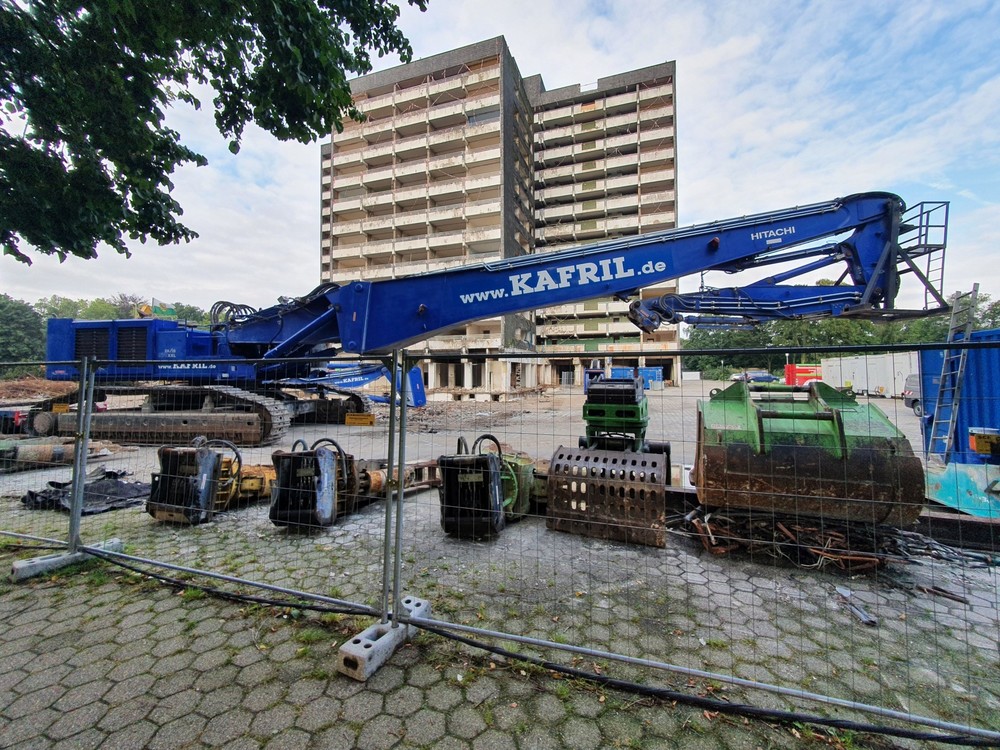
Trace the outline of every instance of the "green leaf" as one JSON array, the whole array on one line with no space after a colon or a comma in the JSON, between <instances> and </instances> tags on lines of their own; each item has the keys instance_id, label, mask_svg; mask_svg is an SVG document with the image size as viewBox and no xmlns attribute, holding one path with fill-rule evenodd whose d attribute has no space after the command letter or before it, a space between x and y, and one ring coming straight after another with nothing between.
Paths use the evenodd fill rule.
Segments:
<instances>
[{"instance_id":1,"label":"green leaf","mask_svg":"<svg viewBox=\"0 0 1000 750\"><path fill-rule=\"evenodd\" d=\"M5 41L0 47L0 100L8 113L22 112L26 126L0 132L0 246L5 254L30 264L29 252L66 257L94 258L101 242L128 256L127 238L166 244L192 240L198 234L181 223L182 207L170 197L170 176L180 165L207 163L204 157L183 145L180 134L164 126L166 106L177 99L197 107L200 101L192 89L203 83L212 86L217 127L234 155L247 124L254 123L276 137L309 143L340 129L343 117L353 115L349 79L370 70L370 51L410 58L410 45L396 25L399 9L389 0L285 0L257 3L204 0L194 4L144 0L112 0L102 3L0 2L0 24ZM409 0L422 10L426 0Z\"/></svg>"}]
</instances>

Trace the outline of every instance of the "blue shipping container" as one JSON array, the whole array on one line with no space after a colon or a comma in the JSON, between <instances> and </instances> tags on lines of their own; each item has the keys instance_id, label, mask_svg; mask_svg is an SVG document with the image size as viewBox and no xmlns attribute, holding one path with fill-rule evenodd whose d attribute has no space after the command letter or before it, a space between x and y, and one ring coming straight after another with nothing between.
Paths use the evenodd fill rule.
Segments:
<instances>
[{"instance_id":1,"label":"blue shipping container","mask_svg":"<svg viewBox=\"0 0 1000 750\"><path fill-rule=\"evenodd\" d=\"M648 390L652 387L651 384L655 381L662 382L663 378L663 372L661 367L643 367L638 370L644 384L644 389Z\"/></svg>"}]
</instances>

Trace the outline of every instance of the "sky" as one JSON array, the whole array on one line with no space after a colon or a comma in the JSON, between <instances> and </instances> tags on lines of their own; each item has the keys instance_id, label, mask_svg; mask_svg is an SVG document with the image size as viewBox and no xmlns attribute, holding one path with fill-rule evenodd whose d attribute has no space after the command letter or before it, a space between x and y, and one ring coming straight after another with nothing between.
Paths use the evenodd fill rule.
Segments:
<instances>
[{"instance_id":1,"label":"sky","mask_svg":"<svg viewBox=\"0 0 1000 750\"><path fill-rule=\"evenodd\" d=\"M944 292L967 291L978 282L982 291L1000 299L1000 102L1000 2L915 0L874 3L869 0L620 0L430 0L425 14L403 5L399 23L418 59L503 34L523 76L540 74L547 89L594 83L601 77L675 60L678 224L682 226L832 199L857 192L890 190L911 205L925 200L951 202ZM164 247L136 243L130 260L105 247L96 260L36 258L30 267L0 256L0 292L31 303L51 295L90 299L123 293L208 308L219 299L263 308L281 297L304 295L319 283L320 201L320 144L283 143L251 126L237 156L215 131L208 102L201 112L180 106L169 113L168 123L180 132L185 143L209 158L208 167L184 166L174 174L174 196L184 208L184 223L201 235L191 243ZM375 59L376 71L400 64L397 58ZM687 279L681 289L694 289L698 279Z\"/></svg>"}]
</instances>

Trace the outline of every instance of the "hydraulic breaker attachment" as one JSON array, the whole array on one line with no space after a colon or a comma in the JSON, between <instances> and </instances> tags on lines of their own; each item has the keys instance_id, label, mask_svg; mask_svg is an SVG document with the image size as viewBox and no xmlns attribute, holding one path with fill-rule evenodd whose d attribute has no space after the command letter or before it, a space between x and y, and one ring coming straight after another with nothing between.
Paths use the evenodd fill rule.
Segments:
<instances>
[{"instance_id":1,"label":"hydraulic breaker attachment","mask_svg":"<svg viewBox=\"0 0 1000 750\"><path fill-rule=\"evenodd\" d=\"M692 476L700 502L708 509L741 509L765 513L905 526L914 524L924 503L923 469L906 438L876 406L859 402L851 392L840 392L821 382L804 387L737 383L712 393L709 399L699 402L696 455Z\"/></svg>"},{"instance_id":2,"label":"hydraulic breaker attachment","mask_svg":"<svg viewBox=\"0 0 1000 750\"><path fill-rule=\"evenodd\" d=\"M315 442L309 449L296 450L300 441L296 442L291 451L276 451L271 455L277 476L273 485L269 518L275 526L301 527L330 526L336 522L337 517L353 511L358 491L357 467L353 457L345 453L335 441L326 437Z\"/></svg>"},{"instance_id":3,"label":"hydraulic breaker attachment","mask_svg":"<svg viewBox=\"0 0 1000 750\"><path fill-rule=\"evenodd\" d=\"M666 442L646 441L646 432L649 420L647 399L644 393L644 382L642 378L611 378L591 382L587 389L587 398L583 410L583 417L586 424L586 435L581 437L578 444L581 449L593 449L642 453L661 453L667 455L669 460L670 445Z\"/></svg>"},{"instance_id":4,"label":"hydraulic breaker attachment","mask_svg":"<svg viewBox=\"0 0 1000 750\"><path fill-rule=\"evenodd\" d=\"M147 512L160 521L196 524L211 520L216 513L228 510L236 505L260 501L270 496L272 482L276 473L271 466L244 466L238 448L228 441L199 438L191 446L183 447L162 446L158 451L160 471L152 474L150 499L147 503Z\"/></svg>"},{"instance_id":5,"label":"hydraulic breaker attachment","mask_svg":"<svg viewBox=\"0 0 1000 750\"><path fill-rule=\"evenodd\" d=\"M353 455L348 454L332 439L324 438L317 441L307 450L304 443L297 442L290 451L277 451L271 455L277 476L271 494L270 520L277 526L331 526L339 517L349 514L374 501L384 497L390 480L387 460L356 460ZM401 472L396 468L394 486L401 491L415 484L415 471L411 467Z\"/></svg>"},{"instance_id":6,"label":"hydraulic breaker attachment","mask_svg":"<svg viewBox=\"0 0 1000 750\"><path fill-rule=\"evenodd\" d=\"M499 441L491 435L483 435L475 440L471 450L463 437L459 439L456 455L438 457L437 464L441 479L439 490L442 529L448 534L455 537L477 539L495 537L506 527L506 517L504 507L503 475L504 467ZM480 452L486 442L493 442L496 452Z\"/></svg>"}]
</instances>

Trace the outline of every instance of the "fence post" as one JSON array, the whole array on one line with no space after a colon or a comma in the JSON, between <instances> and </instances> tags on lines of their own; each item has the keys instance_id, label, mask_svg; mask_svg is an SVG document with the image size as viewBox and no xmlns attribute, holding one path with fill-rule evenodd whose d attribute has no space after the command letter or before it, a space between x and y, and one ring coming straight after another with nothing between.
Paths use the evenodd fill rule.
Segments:
<instances>
[{"instance_id":1,"label":"fence post","mask_svg":"<svg viewBox=\"0 0 1000 750\"><path fill-rule=\"evenodd\" d=\"M74 439L74 456L71 491L71 503L66 552L17 561L12 564L11 581L19 581L89 559L86 552L81 551L80 529L86 479L86 467L95 380L95 369L89 357L83 357L80 363L80 374L76 428ZM112 539L95 545L98 550L121 551L124 547L119 539Z\"/></svg>"},{"instance_id":2,"label":"fence post","mask_svg":"<svg viewBox=\"0 0 1000 750\"><path fill-rule=\"evenodd\" d=\"M387 480L385 490L385 523L384 532L382 593L380 605L381 609L381 622L384 626L389 620L389 600L391 567L390 562L393 547L391 541L392 534L393 492L395 473L396 432L397 414L397 384L395 374L400 364L398 350L393 350L389 366L390 373L389 422L387 465Z\"/></svg>"},{"instance_id":3,"label":"fence post","mask_svg":"<svg viewBox=\"0 0 1000 750\"><path fill-rule=\"evenodd\" d=\"M337 670L359 681L366 681L416 632L413 625L400 626L404 620L414 616L429 617L429 602L410 597L405 600L400 597L402 512L405 484L405 437L407 406L407 359L404 353L401 359L399 350L393 350L391 365L389 448L387 463L389 479L386 483L385 538L383 553L383 589L381 605L381 621L369 627L342 645L338 653ZM388 606L390 563L390 555L395 556L392 568L393 616L390 624ZM396 411L398 407L399 415L398 461L394 461L396 438ZM392 516L395 503L395 539L393 539ZM403 369L397 383L396 373L401 361Z\"/></svg>"},{"instance_id":4,"label":"fence post","mask_svg":"<svg viewBox=\"0 0 1000 750\"><path fill-rule=\"evenodd\" d=\"M81 544L80 531L86 476L86 463L89 446L89 435L94 383L94 375L89 357L83 356L80 365L80 384L78 394L74 450L69 530L67 544L68 554L75 554Z\"/></svg>"}]
</instances>

